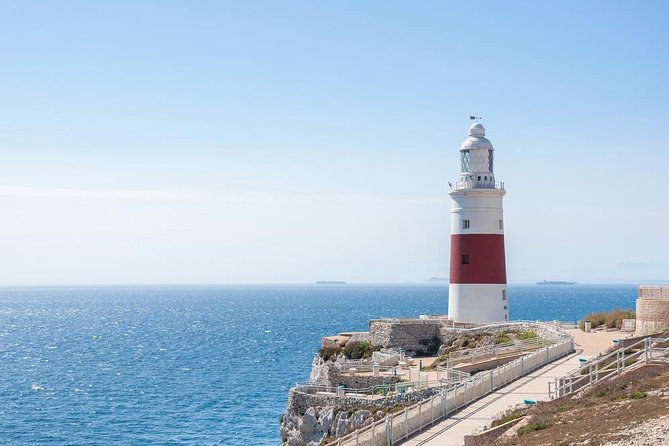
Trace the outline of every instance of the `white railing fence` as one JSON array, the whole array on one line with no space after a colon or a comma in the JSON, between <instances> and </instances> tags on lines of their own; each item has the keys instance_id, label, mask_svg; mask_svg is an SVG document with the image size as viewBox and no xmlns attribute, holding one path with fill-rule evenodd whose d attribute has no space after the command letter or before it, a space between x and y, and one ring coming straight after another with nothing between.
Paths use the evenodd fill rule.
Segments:
<instances>
[{"instance_id":1,"label":"white railing fence","mask_svg":"<svg viewBox=\"0 0 669 446\"><path fill-rule=\"evenodd\" d=\"M325 444L332 446L391 446L397 442L408 437L441 419L445 418L461 408L486 395L516 379L523 376L548 363L573 351L573 340L569 338L564 338L558 342L535 351L488 372L482 372L467 379L458 384L442 388L438 394L403 410L389 415L385 418Z\"/></svg>"},{"instance_id":2,"label":"white railing fence","mask_svg":"<svg viewBox=\"0 0 669 446\"><path fill-rule=\"evenodd\" d=\"M612 377L617 376L626 371L633 369L657 359L665 359L669 353L669 337L665 338L646 338L628 346L619 348L606 355L587 362L582 366L566 375L548 383L549 391L549 397L553 399L568 395Z\"/></svg>"},{"instance_id":3,"label":"white railing fence","mask_svg":"<svg viewBox=\"0 0 669 446\"><path fill-rule=\"evenodd\" d=\"M500 356L521 353L528 350L534 349L554 343L555 340L544 339L538 336L537 337L517 342L511 342L500 344L494 344L470 349L454 351L450 353L447 359L445 368L450 369L462 362L469 362L486 357L494 358Z\"/></svg>"}]
</instances>

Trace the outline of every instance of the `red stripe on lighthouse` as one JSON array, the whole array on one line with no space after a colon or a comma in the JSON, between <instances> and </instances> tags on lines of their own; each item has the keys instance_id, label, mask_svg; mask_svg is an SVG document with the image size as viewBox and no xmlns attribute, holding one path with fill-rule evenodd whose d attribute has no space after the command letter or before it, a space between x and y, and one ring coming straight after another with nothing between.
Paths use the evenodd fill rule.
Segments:
<instances>
[{"instance_id":1,"label":"red stripe on lighthouse","mask_svg":"<svg viewBox=\"0 0 669 446\"><path fill-rule=\"evenodd\" d=\"M452 234L451 240L450 274L449 283L454 284L506 284L504 238L503 234ZM463 256L468 256L468 264L463 264Z\"/></svg>"}]
</instances>

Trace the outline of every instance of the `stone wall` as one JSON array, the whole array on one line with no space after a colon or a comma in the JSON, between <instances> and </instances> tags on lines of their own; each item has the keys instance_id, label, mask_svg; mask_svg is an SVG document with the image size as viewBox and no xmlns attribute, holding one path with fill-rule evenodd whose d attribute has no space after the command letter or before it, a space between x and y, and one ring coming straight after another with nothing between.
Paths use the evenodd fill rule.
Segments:
<instances>
[{"instance_id":1,"label":"stone wall","mask_svg":"<svg viewBox=\"0 0 669 446\"><path fill-rule=\"evenodd\" d=\"M366 341L385 348L404 348L408 353L421 352L426 348L425 342L436 338L443 344L449 344L463 334L473 336L484 333L497 333L513 331L535 331L541 338L552 339L562 336L559 327L544 323L540 324L529 322L513 322L469 328L447 327L443 319L435 318L431 319L390 319L370 320L369 325L369 332L353 334L350 341Z\"/></svg>"},{"instance_id":2,"label":"stone wall","mask_svg":"<svg viewBox=\"0 0 669 446\"><path fill-rule=\"evenodd\" d=\"M662 330L669 326L669 300L639 298L636 301L636 334L640 335L651 334Z\"/></svg>"},{"instance_id":3,"label":"stone wall","mask_svg":"<svg viewBox=\"0 0 669 446\"><path fill-rule=\"evenodd\" d=\"M387 348L401 347L408 351L421 351L425 348L424 341L433 339L439 337L439 332L442 322L437 319L382 319L369 321L369 332L365 333L357 333L352 336L351 341L367 341L376 346Z\"/></svg>"}]
</instances>

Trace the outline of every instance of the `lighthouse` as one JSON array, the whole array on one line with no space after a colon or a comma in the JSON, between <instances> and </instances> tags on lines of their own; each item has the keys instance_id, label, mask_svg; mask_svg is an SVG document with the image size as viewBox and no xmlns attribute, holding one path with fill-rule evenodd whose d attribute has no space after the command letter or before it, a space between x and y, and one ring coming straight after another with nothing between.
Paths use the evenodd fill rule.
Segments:
<instances>
[{"instance_id":1,"label":"lighthouse","mask_svg":"<svg viewBox=\"0 0 669 446\"><path fill-rule=\"evenodd\" d=\"M494 149L491 143L485 136L485 127L476 121L469 129L468 137L460 146L461 174L455 184L450 184L449 194L452 199L451 220L451 241L448 314L452 321L478 323L508 320L508 308L504 240L503 197L505 193L504 184L497 182L494 174L493 157Z\"/></svg>"}]
</instances>

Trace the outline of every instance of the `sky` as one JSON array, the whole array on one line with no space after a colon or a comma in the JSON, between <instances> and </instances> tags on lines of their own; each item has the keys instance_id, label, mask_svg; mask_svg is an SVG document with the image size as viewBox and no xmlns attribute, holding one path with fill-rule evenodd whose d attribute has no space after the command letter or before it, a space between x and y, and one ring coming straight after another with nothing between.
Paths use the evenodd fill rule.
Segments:
<instances>
[{"instance_id":1,"label":"sky","mask_svg":"<svg viewBox=\"0 0 669 446\"><path fill-rule=\"evenodd\" d=\"M466 137L470 114L480 115L495 149L495 177L505 183L505 233L508 277L511 282L542 280L617 281L669 280L669 147L665 130L669 121L669 4L663 1L629 2L591 1L538 2L252 1L158 1L0 1L0 285L91 284L142 284L311 283L318 280L404 283L448 276L450 225L448 183L459 176L459 146Z\"/></svg>"}]
</instances>

